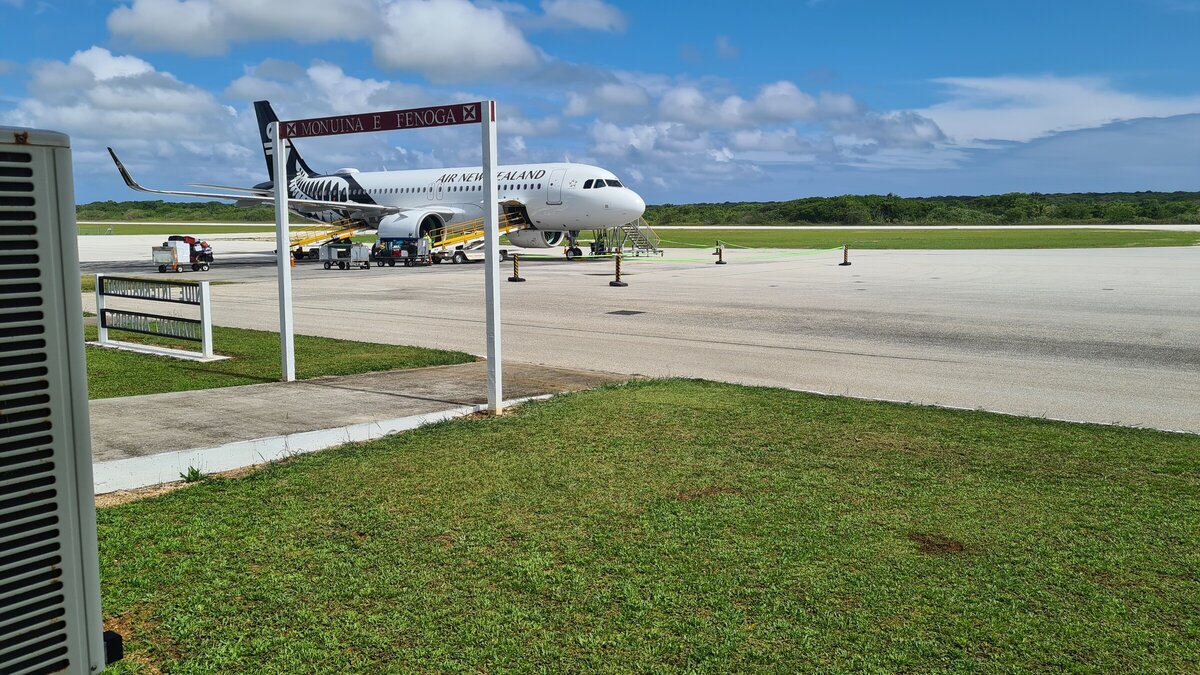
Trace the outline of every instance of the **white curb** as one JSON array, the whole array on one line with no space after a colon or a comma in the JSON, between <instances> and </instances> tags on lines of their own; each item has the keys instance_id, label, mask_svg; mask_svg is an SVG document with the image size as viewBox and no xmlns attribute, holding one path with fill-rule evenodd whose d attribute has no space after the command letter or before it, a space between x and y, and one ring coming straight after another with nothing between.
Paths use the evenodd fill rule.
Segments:
<instances>
[{"instance_id":1,"label":"white curb","mask_svg":"<svg viewBox=\"0 0 1200 675\"><path fill-rule=\"evenodd\" d=\"M367 441L442 421L485 411L486 403L418 415L364 423L335 428L234 442L215 447L166 452L147 456L97 462L93 464L94 494L101 494L179 481L193 467L206 475L270 462L310 453L353 442ZM505 401L505 406L515 405L529 401L550 399L552 395L543 395Z\"/></svg>"}]
</instances>

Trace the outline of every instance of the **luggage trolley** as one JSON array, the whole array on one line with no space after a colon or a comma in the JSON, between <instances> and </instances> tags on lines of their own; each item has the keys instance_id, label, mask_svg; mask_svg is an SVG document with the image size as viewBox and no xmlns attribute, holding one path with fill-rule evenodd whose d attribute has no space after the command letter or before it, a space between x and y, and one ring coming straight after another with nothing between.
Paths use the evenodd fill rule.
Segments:
<instances>
[{"instance_id":1,"label":"luggage trolley","mask_svg":"<svg viewBox=\"0 0 1200 675\"><path fill-rule=\"evenodd\" d=\"M152 262L158 265L159 273L172 272L181 272L185 264L190 265L192 271L208 271L214 259L211 246L206 242L191 236L172 235L160 246L152 247Z\"/></svg>"},{"instance_id":2,"label":"luggage trolley","mask_svg":"<svg viewBox=\"0 0 1200 675\"><path fill-rule=\"evenodd\" d=\"M371 261L371 251L369 246L360 243L356 244L352 243L347 240L341 240L320 245L319 258L322 262L324 269L328 270L335 266L339 269L344 270L357 266L362 269L369 269Z\"/></svg>"},{"instance_id":3,"label":"luggage trolley","mask_svg":"<svg viewBox=\"0 0 1200 675\"><path fill-rule=\"evenodd\" d=\"M372 250L372 259L377 266L401 264L405 266L427 266L432 264L429 240L424 238L398 238L396 239L381 239Z\"/></svg>"}]
</instances>

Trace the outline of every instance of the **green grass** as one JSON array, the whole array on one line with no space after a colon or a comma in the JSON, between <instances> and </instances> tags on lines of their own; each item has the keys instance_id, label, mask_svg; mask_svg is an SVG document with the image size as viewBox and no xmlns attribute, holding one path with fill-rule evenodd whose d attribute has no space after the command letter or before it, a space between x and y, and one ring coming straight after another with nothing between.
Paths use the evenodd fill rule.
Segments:
<instances>
[{"instance_id":1,"label":"green grass","mask_svg":"<svg viewBox=\"0 0 1200 675\"><path fill-rule=\"evenodd\" d=\"M1200 244L1200 232L1088 229L1003 229L970 230L939 228L912 230L880 230L849 228L834 230L731 230L713 227L681 230L662 230L658 232L667 247L673 242L691 245L712 246L717 239L736 245L759 248L802 248L825 249L849 244L853 248L876 249L1020 249L1165 246L1192 246Z\"/></svg>"},{"instance_id":2,"label":"green grass","mask_svg":"<svg viewBox=\"0 0 1200 675\"><path fill-rule=\"evenodd\" d=\"M87 361L89 396L93 399L215 388L278 381L281 375L278 333L221 327L213 327L213 342L216 353L233 357L226 360L202 363L88 346ZM297 377L301 379L330 375L345 375L387 370L473 362L475 357L465 353L415 347L358 342L299 335L295 338ZM134 342L146 342L195 351L199 349L199 344L110 330L110 338ZM96 340L96 327L89 326L84 329L88 340Z\"/></svg>"},{"instance_id":3,"label":"green grass","mask_svg":"<svg viewBox=\"0 0 1200 675\"><path fill-rule=\"evenodd\" d=\"M221 233L250 233L273 232L275 228L274 223L262 224L231 225L187 224L147 224L114 222L101 224L81 224L77 226L79 235L165 235L188 234L202 238L206 235Z\"/></svg>"},{"instance_id":4,"label":"green grass","mask_svg":"<svg viewBox=\"0 0 1200 675\"><path fill-rule=\"evenodd\" d=\"M1196 672L1200 661L1200 437L843 399L694 381L658 381L592 391L529 405L503 418L458 420L379 441L298 458L239 479L212 478L159 498L100 510L99 529L105 616L124 630L130 656L115 672L391 672L904 671L951 670Z\"/></svg>"}]
</instances>

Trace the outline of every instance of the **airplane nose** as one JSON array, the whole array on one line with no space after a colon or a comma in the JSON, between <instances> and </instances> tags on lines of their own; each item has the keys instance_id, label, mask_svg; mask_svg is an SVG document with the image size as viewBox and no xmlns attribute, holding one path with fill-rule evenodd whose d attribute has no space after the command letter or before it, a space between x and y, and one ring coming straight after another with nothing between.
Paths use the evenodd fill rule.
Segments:
<instances>
[{"instance_id":1,"label":"airplane nose","mask_svg":"<svg viewBox=\"0 0 1200 675\"><path fill-rule=\"evenodd\" d=\"M631 197L632 205L632 210L634 213L632 220L639 218L645 213L646 205L643 199L635 192L629 189L629 193Z\"/></svg>"}]
</instances>

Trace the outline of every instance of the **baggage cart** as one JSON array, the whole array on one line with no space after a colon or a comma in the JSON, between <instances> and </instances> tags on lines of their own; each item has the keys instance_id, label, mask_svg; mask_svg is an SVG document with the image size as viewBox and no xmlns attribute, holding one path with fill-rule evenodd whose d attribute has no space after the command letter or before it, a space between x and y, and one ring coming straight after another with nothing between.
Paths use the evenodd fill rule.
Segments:
<instances>
[{"instance_id":1,"label":"baggage cart","mask_svg":"<svg viewBox=\"0 0 1200 675\"><path fill-rule=\"evenodd\" d=\"M328 270L336 266L339 269L344 270L354 267L369 269L371 261L371 248L365 244L354 244L344 241L332 242L321 245L318 258L322 261L324 269Z\"/></svg>"},{"instance_id":2,"label":"baggage cart","mask_svg":"<svg viewBox=\"0 0 1200 675\"><path fill-rule=\"evenodd\" d=\"M398 238L380 240L373 250L372 259L377 266L394 266L398 264L406 266L427 266L432 264L429 240L424 238Z\"/></svg>"}]
</instances>

